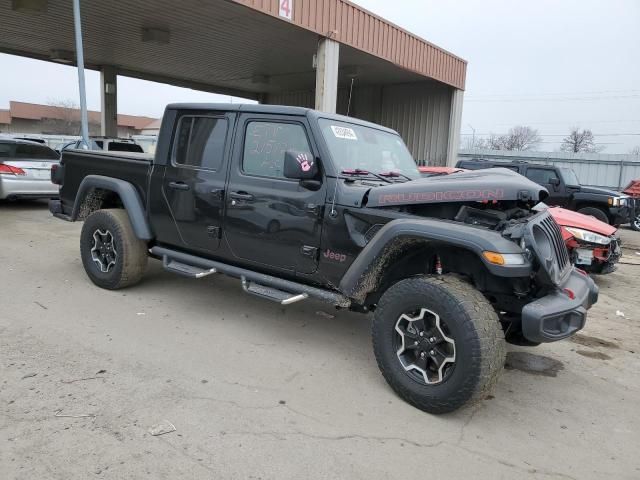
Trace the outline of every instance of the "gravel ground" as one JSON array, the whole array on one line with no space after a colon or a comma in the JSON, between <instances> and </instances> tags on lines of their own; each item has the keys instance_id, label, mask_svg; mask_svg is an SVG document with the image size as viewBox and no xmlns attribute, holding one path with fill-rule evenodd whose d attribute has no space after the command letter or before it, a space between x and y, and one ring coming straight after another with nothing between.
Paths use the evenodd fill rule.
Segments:
<instances>
[{"instance_id":1,"label":"gravel ground","mask_svg":"<svg viewBox=\"0 0 640 480\"><path fill-rule=\"evenodd\" d=\"M526 478L537 479L640 478L640 355L640 254L640 233L622 231L627 248L618 272L597 279L601 289L600 302L592 309L586 329L575 339L529 349L509 346L508 365L492 398L444 417L424 414L398 399L380 376L371 351L368 317L334 310L312 300L284 308L244 294L237 280L217 276L195 281L168 274L153 260L142 284L119 292L102 291L88 282L79 259L78 234L81 226L53 219L41 203L0 204L0 477L4 479L169 478L279 479L294 478ZM153 437L148 430L159 423L176 427L173 432Z\"/></svg>"}]
</instances>

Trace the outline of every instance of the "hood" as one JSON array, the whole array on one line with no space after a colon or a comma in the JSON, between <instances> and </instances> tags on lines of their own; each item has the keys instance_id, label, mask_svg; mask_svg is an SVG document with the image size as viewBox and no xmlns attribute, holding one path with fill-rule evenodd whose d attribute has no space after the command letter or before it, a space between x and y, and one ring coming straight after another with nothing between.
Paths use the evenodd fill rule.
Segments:
<instances>
[{"instance_id":1,"label":"hood","mask_svg":"<svg viewBox=\"0 0 640 480\"><path fill-rule=\"evenodd\" d=\"M366 205L370 207L406 205L428 203L440 203L484 201L531 200L535 202L542 201L549 195L546 189L511 170L503 168L487 169L463 172L446 175L423 178L403 183L398 183L374 187L369 190Z\"/></svg>"},{"instance_id":2,"label":"hood","mask_svg":"<svg viewBox=\"0 0 640 480\"><path fill-rule=\"evenodd\" d=\"M583 193L597 194L614 197L618 197L622 194L617 191L595 187L585 186L580 186L580 192Z\"/></svg>"},{"instance_id":3,"label":"hood","mask_svg":"<svg viewBox=\"0 0 640 480\"><path fill-rule=\"evenodd\" d=\"M616 228L591 216L582 214L569 210L558 207L552 207L547 210L560 226L567 227L573 227L586 230L607 236L613 235L617 230Z\"/></svg>"}]
</instances>

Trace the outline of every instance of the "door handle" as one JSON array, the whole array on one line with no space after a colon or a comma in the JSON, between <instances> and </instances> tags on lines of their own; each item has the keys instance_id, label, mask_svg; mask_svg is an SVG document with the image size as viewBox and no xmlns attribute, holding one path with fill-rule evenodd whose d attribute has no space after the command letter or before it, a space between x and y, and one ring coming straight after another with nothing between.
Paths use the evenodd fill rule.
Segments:
<instances>
[{"instance_id":1,"label":"door handle","mask_svg":"<svg viewBox=\"0 0 640 480\"><path fill-rule=\"evenodd\" d=\"M173 181L168 184L170 188L180 190L190 190L190 186L188 184L181 182L173 182Z\"/></svg>"},{"instance_id":2,"label":"door handle","mask_svg":"<svg viewBox=\"0 0 640 480\"><path fill-rule=\"evenodd\" d=\"M253 195L245 192L239 191L241 192L231 192L229 195L231 199L247 201L251 201L255 198L254 197Z\"/></svg>"}]
</instances>

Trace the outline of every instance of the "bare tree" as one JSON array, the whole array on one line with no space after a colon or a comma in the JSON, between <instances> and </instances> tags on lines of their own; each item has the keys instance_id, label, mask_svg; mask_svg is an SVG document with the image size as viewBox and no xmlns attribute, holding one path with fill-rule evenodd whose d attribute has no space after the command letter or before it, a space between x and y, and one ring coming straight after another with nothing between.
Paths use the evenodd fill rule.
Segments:
<instances>
[{"instance_id":1,"label":"bare tree","mask_svg":"<svg viewBox=\"0 0 640 480\"><path fill-rule=\"evenodd\" d=\"M491 148L488 143L487 139L473 136L475 137L470 138L466 138L463 145L463 149L469 150L478 149L489 149Z\"/></svg>"},{"instance_id":2,"label":"bare tree","mask_svg":"<svg viewBox=\"0 0 640 480\"><path fill-rule=\"evenodd\" d=\"M49 100L47 103L49 107L48 117L42 120L42 133L51 134L76 135L80 135L81 127L80 111L76 101L69 99L64 99L60 100ZM89 126L90 134L97 134L100 128L99 124L89 122Z\"/></svg>"},{"instance_id":3,"label":"bare tree","mask_svg":"<svg viewBox=\"0 0 640 480\"><path fill-rule=\"evenodd\" d=\"M507 134L501 135L491 135L487 141L489 148L496 150L516 150L520 151L529 150L533 150L542 141L537 130L527 126L516 126L511 128Z\"/></svg>"},{"instance_id":4,"label":"bare tree","mask_svg":"<svg viewBox=\"0 0 640 480\"><path fill-rule=\"evenodd\" d=\"M568 136L563 139L561 146L561 151L578 153L579 152L584 152L593 153L603 150L596 146L594 136L591 130L585 128L581 131L577 128L573 128Z\"/></svg>"},{"instance_id":5,"label":"bare tree","mask_svg":"<svg viewBox=\"0 0 640 480\"><path fill-rule=\"evenodd\" d=\"M630 154L635 155L639 155L640 157L640 145L636 146L629 151Z\"/></svg>"}]
</instances>

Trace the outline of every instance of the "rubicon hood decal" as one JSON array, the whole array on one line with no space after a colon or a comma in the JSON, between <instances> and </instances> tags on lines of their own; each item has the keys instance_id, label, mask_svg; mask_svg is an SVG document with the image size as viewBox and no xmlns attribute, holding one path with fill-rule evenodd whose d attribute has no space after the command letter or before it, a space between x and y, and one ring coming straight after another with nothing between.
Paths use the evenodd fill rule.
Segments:
<instances>
[{"instance_id":1,"label":"rubicon hood decal","mask_svg":"<svg viewBox=\"0 0 640 480\"><path fill-rule=\"evenodd\" d=\"M510 170L503 168L490 169L457 173L451 175L430 177L399 184L387 185L373 188L369 191L367 207L429 203L463 202L474 201L492 201L530 199L535 202L541 201L548 196L548 192L541 186Z\"/></svg>"}]
</instances>

